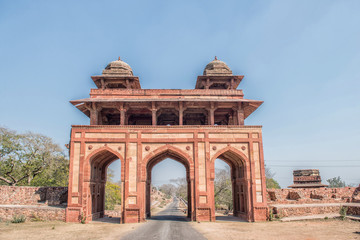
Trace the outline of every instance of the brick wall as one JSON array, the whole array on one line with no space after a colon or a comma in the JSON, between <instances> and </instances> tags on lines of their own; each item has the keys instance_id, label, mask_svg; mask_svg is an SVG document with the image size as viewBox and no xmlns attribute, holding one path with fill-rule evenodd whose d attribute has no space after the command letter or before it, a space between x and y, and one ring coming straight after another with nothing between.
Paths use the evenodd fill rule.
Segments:
<instances>
[{"instance_id":1,"label":"brick wall","mask_svg":"<svg viewBox=\"0 0 360 240\"><path fill-rule=\"evenodd\" d=\"M52 206L65 205L67 201L67 187L38 187L16 186L0 186L0 205L45 205Z\"/></svg>"},{"instance_id":2,"label":"brick wall","mask_svg":"<svg viewBox=\"0 0 360 240\"><path fill-rule=\"evenodd\" d=\"M267 196L268 204L291 204L314 203L349 203L351 202L356 203L356 202L360 203L360 185L359 187L331 188L312 188L290 189L267 189Z\"/></svg>"},{"instance_id":3,"label":"brick wall","mask_svg":"<svg viewBox=\"0 0 360 240\"><path fill-rule=\"evenodd\" d=\"M45 206L25 205L0 205L0 220L3 221L10 221L16 216L20 216L22 215L26 217L26 221L38 220L45 221L55 221L53 220L61 221L65 221L65 207L53 207Z\"/></svg>"},{"instance_id":4,"label":"brick wall","mask_svg":"<svg viewBox=\"0 0 360 240\"><path fill-rule=\"evenodd\" d=\"M11 221L16 216L22 215L26 217L26 221L36 220L52 220L65 221L65 210L67 199L67 187L38 187L16 186L0 186L0 221Z\"/></svg>"}]
</instances>

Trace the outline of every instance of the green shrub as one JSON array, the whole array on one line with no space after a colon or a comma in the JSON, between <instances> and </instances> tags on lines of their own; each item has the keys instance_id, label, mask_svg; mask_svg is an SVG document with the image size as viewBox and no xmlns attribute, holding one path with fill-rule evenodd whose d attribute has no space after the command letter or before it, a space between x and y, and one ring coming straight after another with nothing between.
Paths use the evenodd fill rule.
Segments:
<instances>
[{"instance_id":1,"label":"green shrub","mask_svg":"<svg viewBox=\"0 0 360 240\"><path fill-rule=\"evenodd\" d=\"M83 224L87 223L86 222L86 217L84 213L81 213L80 222Z\"/></svg>"},{"instance_id":2,"label":"green shrub","mask_svg":"<svg viewBox=\"0 0 360 240\"><path fill-rule=\"evenodd\" d=\"M43 219L35 213L33 213L31 217L31 221L32 221L36 222L43 221Z\"/></svg>"},{"instance_id":3,"label":"green shrub","mask_svg":"<svg viewBox=\"0 0 360 240\"><path fill-rule=\"evenodd\" d=\"M274 219L274 215L273 210L271 207L269 210L269 221L273 221Z\"/></svg>"},{"instance_id":4,"label":"green shrub","mask_svg":"<svg viewBox=\"0 0 360 240\"><path fill-rule=\"evenodd\" d=\"M26 217L23 215L17 216L19 215L14 215L12 221L11 219L11 223L24 223L26 221Z\"/></svg>"},{"instance_id":5,"label":"green shrub","mask_svg":"<svg viewBox=\"0 0 360 240\"><path fill-rule=\"evenodd\" d=\"M340 218L341 220L345 220L345 219L347 215L348 207L346 207L342 206L339 213L340 213Z\"/></svg>"}]
</instances>

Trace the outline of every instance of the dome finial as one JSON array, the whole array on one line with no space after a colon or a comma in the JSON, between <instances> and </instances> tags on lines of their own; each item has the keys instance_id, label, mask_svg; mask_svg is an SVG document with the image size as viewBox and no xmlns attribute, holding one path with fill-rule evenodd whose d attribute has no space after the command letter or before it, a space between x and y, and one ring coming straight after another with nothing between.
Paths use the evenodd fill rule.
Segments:
<instances>
[{"instance_id":1,"label":"dome finial","mask_svg":"<svg viewBox=\"0 0 360 240\"><path fill-rule=\"evenodd\" d=\"M214 59L214 60L218 60L216 55Z\"/></svg>"},{"instance_id":2,"label":"dome finial","mask_svg":"<svg viewBox=\"0 0 360 240\"><path fill-rule=\"evenodd\" d=\"M118 58L119 61L121 61L120 55Z\"/></svg>"}]
</instances>

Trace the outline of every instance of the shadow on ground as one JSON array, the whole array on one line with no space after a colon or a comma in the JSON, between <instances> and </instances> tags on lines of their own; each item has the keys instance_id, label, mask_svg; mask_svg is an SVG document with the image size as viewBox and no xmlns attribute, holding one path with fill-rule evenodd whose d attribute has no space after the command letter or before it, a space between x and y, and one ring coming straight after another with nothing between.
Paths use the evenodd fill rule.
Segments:
<instances>
[{"instance_id":1,"label":"shadow on ground","mask_svg":"<svg viewBox=\"0 0 360 240\"><path fill-rule=\"evenodd\" d=\"M104 218L100 218L92 221L93 222L100 222L109 223L120 224L120 217L112 217L114 218L110 217L112 218L108 217L102 217Z\"/></svg>"},{"instance_id":2,"label":"shadow on ground","mask_svg":"<svg viewBox=\"0 0 360 240\"><path fill-rule=\"evenodd\" d=\"M157 216L153 216L147 220L165 221L172 221L185 222L189 221L189 219L183 216L166 215L155 215Z\"/></svg>"},{"instance_id":3,"label":"shadow on ground","mask_svg":"<svg viewBox=\"0 0 360 240\"><path fill-rule=\"evenodd\" d=\"M222 221L237 222L248 222L240 218L232 216L216 216L216 221Z\"/></svg>"}]
</instances>

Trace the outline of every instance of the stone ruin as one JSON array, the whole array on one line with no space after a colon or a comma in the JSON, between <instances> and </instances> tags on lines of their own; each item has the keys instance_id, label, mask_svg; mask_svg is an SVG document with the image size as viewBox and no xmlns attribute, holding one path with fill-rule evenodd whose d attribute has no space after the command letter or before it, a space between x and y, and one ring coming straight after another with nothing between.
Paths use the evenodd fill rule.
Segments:
<instances>
[{"instance_id":1,"label":"stone ruin","mask_svg":"<svg viewBox=\"0 0 360 240\"><path fill-rule=\"evenodd\" d=\"M290 185L289 188L317 188L326 187L329 185L322 184L321 181L321 177L318 169L307 169L303 170L294 170L293 173L293 180L294 184Z\"/></svg>"}]
</instances>

